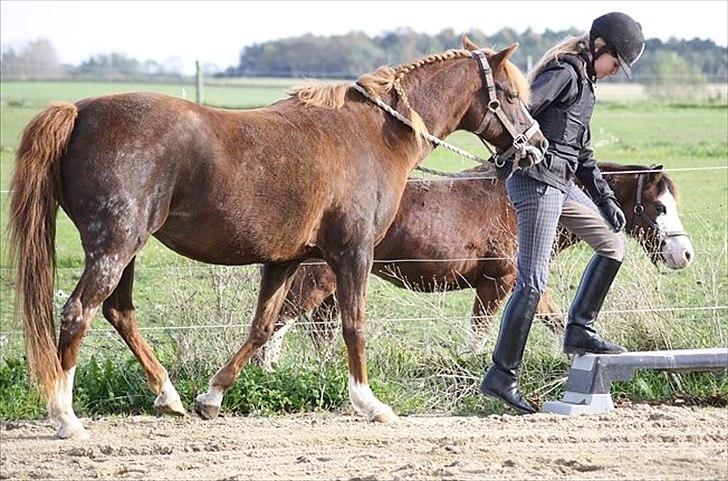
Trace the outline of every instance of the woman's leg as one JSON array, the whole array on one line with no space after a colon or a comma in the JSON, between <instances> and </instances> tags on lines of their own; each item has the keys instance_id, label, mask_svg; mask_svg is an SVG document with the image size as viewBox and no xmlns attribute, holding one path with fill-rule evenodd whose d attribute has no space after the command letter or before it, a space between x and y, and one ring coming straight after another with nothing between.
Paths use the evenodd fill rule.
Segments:
<instances>
[{"instance_id":1,"label":"woman's leg","mask_svg":"<svg viewBox=\"0 0 728 481\"><path fill-rule=\"evenodd\" d=\"M584 272L574 300L570 309L564 339L564 351L568 354L580 354L589 353L612 354L626 352L624 347L605 341L593 327L606 296L621 265L625 251L625 239L623 234L615 232L610 225L601 215L596 205L577 186L572 186L563 207L560 224L568 229L590 245L595 253Z\"/></svg>"},{"instance_id":2,"label":"woman's leg","mask_svg":"<svg viewBox=\"0 0 728 481\"><path fill-rule=\"evenodd\" d=\"M539 181L526 177L514 175L507 182L508 195L517 212L518 244L517 275L515 288L502 314L499 334L492 358L493 362L480 385L479 391L483 394L498 398L522 413L534 413L534 409L523 397L518 388L517 380L527 339L540 296L545 291L548 275L548 267L564 197L563 193Z\"/></svg>"}]
</instances>

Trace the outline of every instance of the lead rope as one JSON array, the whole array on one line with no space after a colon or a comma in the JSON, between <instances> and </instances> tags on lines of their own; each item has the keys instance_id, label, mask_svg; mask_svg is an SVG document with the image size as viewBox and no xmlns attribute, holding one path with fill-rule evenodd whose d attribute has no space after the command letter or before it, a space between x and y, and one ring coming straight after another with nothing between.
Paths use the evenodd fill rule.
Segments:
<instances>
[{"instance_id":1,"label":"lead rope","mask_svg":"<svg viewBox=\"0 0 728 481\"><path fill-rule=\"evenodd\" d=\"M431 142L455 153L466 159L485 165L490 165L491 161L470 153L426 132L421 132L422 137ZM407 126L414 130L412 123L407 118L378 98L371 95L360 85L354 81L352 87L379 107ZM454 178L465 178L475 176L483 177L483 173L449 173L423 167L418 165L416 169L426 173ZM493 156L496 153L483 140L483 143ZM491 178L496 179L496 175Z\"/></svg>"}]
</instances>

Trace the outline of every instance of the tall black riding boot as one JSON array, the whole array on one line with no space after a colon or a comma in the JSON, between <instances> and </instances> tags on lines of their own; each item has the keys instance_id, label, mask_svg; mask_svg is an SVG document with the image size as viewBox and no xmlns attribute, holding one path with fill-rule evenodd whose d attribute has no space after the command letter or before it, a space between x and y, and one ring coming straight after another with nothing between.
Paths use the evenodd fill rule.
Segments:
<instances>
[{"instance_id":1,"label":"tall black riding boot","mask_svg":"<svg viewBox=\"0 0 728 481\"><path fill-rule=\"evenodd\" d=\"M479 387L479 392L487 396L494 397L506 403L521 413L528 414L536 412L534 407L524 399L518 388L517 380L527 339L540 297L540 293L535 289L518 285L514 291L502 315L498 339L492 355L493 364L488 370Z\"/></svg>"},{"instance_id":2,"label":"tall black riding boot","mask_svg":"<svg viewBox=\"0 0 728 481\"><path fill-rule=\"evenodd\" d=\"M621 262L601 255L595 255L586 268L570 310L564 338L564 352L568 354L583 354L587 353L606 354L618 354L627 351L624 347L605 341L596 331L593 326L614 279L621 266Z\"/></svg>"}]
</instances>

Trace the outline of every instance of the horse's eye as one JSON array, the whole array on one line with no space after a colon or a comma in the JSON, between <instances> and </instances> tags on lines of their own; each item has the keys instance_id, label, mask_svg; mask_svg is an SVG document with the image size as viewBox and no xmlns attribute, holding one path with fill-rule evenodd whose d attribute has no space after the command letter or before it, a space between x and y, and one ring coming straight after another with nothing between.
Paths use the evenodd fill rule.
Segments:
<instances>
[{"instance_id":1,"label":"horse's eye","mask_svg":"<svg viewBox=\"0 0 728 481\"><path fill-rule=\"evenodd\" d=\"M658 214L659 215L666 214L666 207L661 203L660 202L656 202L655 204L655 208Z\"/></svg>"},{"instance_id":2,"label":"horse's eye","mask_svg":"<svg viewBox=\"0 0 728 481\"><path fill-rule=\"evenodd\" d=\"M506 96L508 101L511 103L513 103L518 99L518 95L515 93L511 92L507 92Z\"/></svg>"}]
</instances>

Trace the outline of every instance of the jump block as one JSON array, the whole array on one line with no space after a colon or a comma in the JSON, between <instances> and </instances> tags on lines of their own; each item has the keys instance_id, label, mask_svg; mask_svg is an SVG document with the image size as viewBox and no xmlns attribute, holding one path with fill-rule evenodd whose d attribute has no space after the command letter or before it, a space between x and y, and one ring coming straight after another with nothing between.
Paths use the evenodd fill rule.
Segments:
<instances>
[{"instance_id":1,"label":"jump block","mask_svg":"<svg viewBox=\"0 0 728 481\"><path fill-rule=\"evenodd\" d=\"M632 352L610 355L588 354L575 357L569 372L565 393L562 401L552 401L544 403L543 412L567 415L605 413L614 409L610 392L611 382L616 381L623 381L632 379L637 369L649 369L679 371L719 371L728 369L728 348L716 348L714 349L702 349Z\"/></svg>"}]
</instances>

